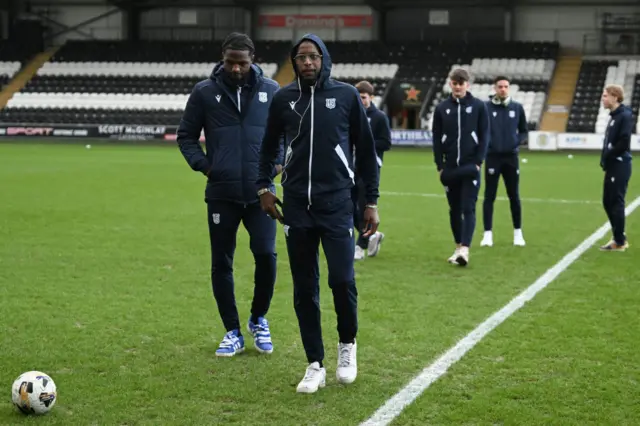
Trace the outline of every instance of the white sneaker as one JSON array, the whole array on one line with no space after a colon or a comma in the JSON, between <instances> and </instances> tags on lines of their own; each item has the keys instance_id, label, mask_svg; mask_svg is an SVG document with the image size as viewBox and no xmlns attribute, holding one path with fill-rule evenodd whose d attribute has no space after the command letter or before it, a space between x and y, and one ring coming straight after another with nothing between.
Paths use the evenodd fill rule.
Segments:
<instances>
[{"instance_id":1,"label":"white sneaker","mask_svg":"<svg viewBox=\"0 0 640 426\"><path fill-rule=\"evenodd\" d=\"M514 237L513 244L516 246L525 246L525 241L523 237L523 234L521 229L515 229L514 232Z\"/></svg>"},{"instance_id":2,"label":"white sneaker","mask_svg":"<svg viewBox=\"0 0 640 426\"><path fill-rule=\"evenodd\" d=\"M493 245L493 238L492 231L485 231L483 237L483 238L480 244L482 246L492 247Z\"/></svg>"},{"instance_id":3,"label":"white sneaker","mask_svg":"<svg viewBox=\"0 0 640 426\"><path fill-rule=\"evenodd\" d=\"M456 260L459 254L459 248L456 248L452 256L450 256L447 260L447 262L453 264L457 264L457 260Z\"/></svg>"},{"instance_id":4,"label":"white sneaker","mask_svg":"<svg viewBox=\"0 0 640 426\"><path fill-rule=\"evenodd\" d=\"M461 266L466 266L469 262L469 248L464 246L459 249L458 255L456 259L456 263Z\"/></svg>"},{"instance_id":5,"label":"white sneaker","mask_svg":"<svg viewBox=\"0 0 640 426\"><path fill-rule=\"evenodd\" d=\"M338 346L338 361L336 373L337 381L343 384L349 384L355 381L357 374L357 362L356 358L357 346L355 340L353 344L339 343Z\"/></svg>"},{"instance_id":6,"label":"white sneaker","mask_svg":"<svg viewBox=\"0 0 640 426\"><path fill-rule=\"evenodd\" d=\"M356 245L354 255L354 260L362 260L365 258L365 254L364 249L363 249L359 246Z\"/></svg>"},{"instance_id":7,"label":"white sneaker","mask_svg":"<svg viewBox=\"0 0 640 426\"><path fill-rule=\"evenodd\" d=\"M370 258L376 256L379 252L381 244L385 237L384 233L377 231L369 238L367 254Z\"/></svg>"},{"instance_id":8,"label":"white sneaker","mask_svg":"<svg viewBox=\"0 0 640 426\"><path fill-rule=\"evenodd\" d=\"M312 362L307 368L304 377L297 387L297 393L314 393L320 388L325 387L326 381L326 369L320 366L319 362Z\"/></svg>"}]
</instances>

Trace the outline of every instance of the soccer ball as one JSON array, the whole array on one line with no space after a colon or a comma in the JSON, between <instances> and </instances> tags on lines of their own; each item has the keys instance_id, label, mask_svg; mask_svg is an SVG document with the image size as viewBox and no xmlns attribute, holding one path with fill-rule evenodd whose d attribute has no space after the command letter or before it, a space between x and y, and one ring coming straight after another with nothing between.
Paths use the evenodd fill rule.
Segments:
<instances>
[{"instance_id":1,"label":"soccer ball","mask_svg":"<svg viewBox=\"0 0 640 426\"><path fill-rule=\"evenodd\" d=\"M56 402L57 394L55 382L46 374L38 371L30 371L22 374L15 380L12 386L12 402L23 414L34 414L38 415L47 413L52 409Z\"/></svg>"}]
</instances>

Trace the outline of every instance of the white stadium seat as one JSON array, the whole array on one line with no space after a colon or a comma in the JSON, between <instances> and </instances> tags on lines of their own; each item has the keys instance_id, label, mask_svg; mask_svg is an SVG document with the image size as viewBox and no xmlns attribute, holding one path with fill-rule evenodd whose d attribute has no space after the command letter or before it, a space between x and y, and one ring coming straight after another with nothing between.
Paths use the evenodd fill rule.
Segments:
<instances>
[{"instance_id":1,"label":"white stadium seat","mask_svg":"<svg viewBox=\"0 0 640 426\"><path fill-rule=\"evenodd\" d=\"M471 64L453 65L450 69L461 68L466 69L471 73L472 81L469 90L475 97L486 101L493 92L493 84L474 84L472 80L490 80L499 75L503 75L513 80L547 82L551 79L555 66L555 60L500 58L474 58ZM521 91L518 84L511 84L510 95L513 99L523 105L528 122L539 123L542 117L546 96L546 92ZM442 98L436 98L430 107L425 124L428 130L432 130L433 111ZM442 88L442 95L447 96L452 92L447 81Z\"/></svg>"},{"instance_id":2,"label":"white stadium seat","mask_svg":"<svg viewBox=\"0 0 640 426\"><path fill-rule=\"evenodd\" d=\"M37 71L37 75L42 76L87 76L91 75L100 76L138 76L161 77L208 77L211 73L216 63L164 63L154 62L150 63L136 62L47 62ZM264 64L258 64L268 78L273 78L279 66L275 63L266 63Z\"/></svg>"},{"instance_id":3,"label":"white stadium seat","mask_svg":"<svg viewBox=\"0 0 640 426\"><path fill-rule=\"evenodd\" d=\"M21 66L20 62L16 61L0 61L0 76L4 75L10 79L20 70Z\"/></svg>"},{"instance_id":4,"label":"white stadium seat","mask_svg":"<svg viewBox=\"0 0 640 426\"><path fill-rule=\"evenodd\" d=\"M625 98L624 103L629 106L631 105L631 98L634 92L635 78L640 71L640 60L634 59L628 60L620 60L617 66L613 65L608 67L606 77L602 89L611 84L616 84L622 86L625 92ZM595 125L595 132L600 134L604 133L609 117L609 111L603 108L600 103L598 114ZM640 132L640 120L637 121L635 132Z\"/></svg>"},{"instance_id":5,"label":"white stadium seat","mask_svg":"<svg viewBox=\"0 0 640 426\"><path fill-rule=\"evenodd\" d=\"M332 65L332 77L339 80L342 79L393 79L399 68L399 64L358 63L360 64L348 63L337 63Z\"/></svg>"},{"instance_id":6,"label":"white stadium seat","mask_svg":"<svg viewBox=\"0 0 640 426\"><path fill-rule=\"evenodd\" d=\"M18 92L8 101L7 108L32 108L89 109L93 108L104 109L160 110L183 110L189 95L141 94L97 93L26 93Z\"/></svg>"}]
</instances>

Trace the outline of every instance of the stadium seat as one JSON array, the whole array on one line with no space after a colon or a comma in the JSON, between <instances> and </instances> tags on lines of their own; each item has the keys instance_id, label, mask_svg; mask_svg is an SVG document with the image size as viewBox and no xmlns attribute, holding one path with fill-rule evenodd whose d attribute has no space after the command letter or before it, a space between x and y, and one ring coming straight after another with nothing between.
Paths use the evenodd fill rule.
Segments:
<instances>
[{"instance_id":1,"label":"stadium seat","mask_svg":"<svg viewBox=\"0 0 640 426\"><path fill-rule=\"evenodd\" d=\"M13 77L21 68L21 63L18 61L0 61L0 89L4 87Z\"/></svg>"},{"instance_id":2,"label":"stadium seat","mask_svg":"<svg viewBox=\"0 0 640 426\"><path fill-rule=\"evenodd\" d=\"M21 92L14 95L0 114L0 121L15 123L110 124L137 124L178 125L189 95L197 82L207 78L213 70L215 61L203 62L201 58L217 58L221 53L220 42L203 42L197 43L169 42L70 41L61 48L52 60L44 64ZM267 43L262 42L260 60L271 54L274 62L258 63L267 77L273 77L278 69L279 54L286 58L288 43L281 42Z\"/></svg>"},{"instance_id":3,"label":"stadium seat","mask_svg":"<svg viewBox=\"0 0 640 426\"><path fill-rule=\"evenodd\" d=\"M503 49L498 46L490 52L504 52L514 57L473 57L468 63L456 62L452 63L442 74L442 78L436 80L439 85L430 103L426 117L422 125L428 129L432 130L433 114L434 107L451 93L447 77L448 73L455 68L467 69L471 76L470 92L479 99L489 100L489 96L493 94L493 80L499 75L503 75L509 78L511 82L510 94L513 99L523 104L528 123L529 130L538 128L542 116L550 82L555 68L557 51L551 44L541 47L537 42L523 46L522 42L515 45L521 47L520 51L516 51L513 44L506 43ZM483 53L490 51L485 47L481 47L474 52Z\"/></svg>"}]
</instances>

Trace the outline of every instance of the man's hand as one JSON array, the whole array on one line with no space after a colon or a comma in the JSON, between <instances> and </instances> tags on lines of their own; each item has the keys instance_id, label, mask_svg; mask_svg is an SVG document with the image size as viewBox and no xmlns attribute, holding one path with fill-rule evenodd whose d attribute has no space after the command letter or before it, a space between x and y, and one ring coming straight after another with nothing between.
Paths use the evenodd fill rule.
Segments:
<instances>
[{"instance_id":1,"label":"man's hand","mask_svg":"<svg viewBox=\"0 0 640 426\"><path fill-rule=\"evenodd\" d=\"M362 231L364 237L368 237L374 234L377 230L380 222L378 213L376 205L366 204L364 212L364 222L365 227Z\"/></svg>"},{"instance_id":2,"label":"man's hand","mask_svg":"<svg viewBox=\"0 0 640 426\"><path fill-rule=\"evenodd\" d=\"M268 191L260 195L260 203L262 210L268 214L272 219L277 219L280 223L284 223L284 219L282 214L276 206L282 206L281 201L277 197L277 196L270 191Z\"/></svg>"},{"instance_id":3,"label":"man's hand","mask_svg":"<svg viewBox=\"0 0 640 426\"><path fill-rule=\"evenodd\" d=\"M282 173L283 168L282 165L277 164L275 165L276 171L276 176Z\"/></svg>"}]
</instances>

